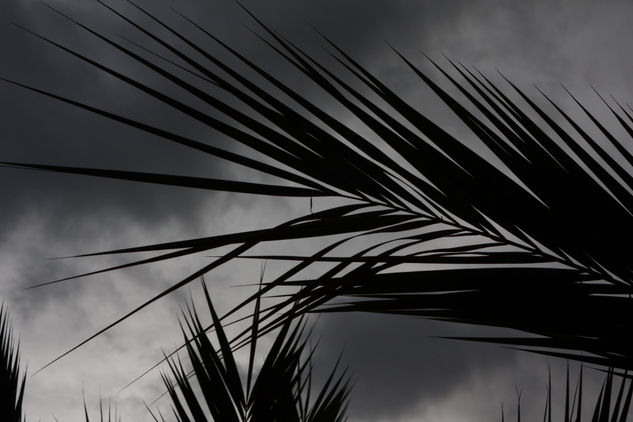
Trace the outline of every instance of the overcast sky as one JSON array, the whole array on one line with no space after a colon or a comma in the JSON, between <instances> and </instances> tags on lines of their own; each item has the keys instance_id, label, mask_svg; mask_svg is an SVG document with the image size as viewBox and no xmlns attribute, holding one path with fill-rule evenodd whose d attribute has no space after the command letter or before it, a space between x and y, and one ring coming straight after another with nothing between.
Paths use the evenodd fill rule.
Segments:
<instances>
[{"instance_id":1,"label":"overcast sky","mask_svg":"<svg viewBox=\"0 0 633 422\"><path fill-rule=\"evenodd\" d=\"M52 287L23 291L28 285L116 263L116 258L52 261L47 258L132 245L270 226L307 211L307 201L272 199L162 187L0 168L0 296L8 305L30 374L98 329L208 261L204 256L72 281ZM591 105L597 104L589 85L629 102L632 94L633 56L630 53L632 2L557 1L452 1L270 0L266 2L245 1L246 5L282 34L323 58L322 43L309 26L316 26L415 105L446 126L454 122L388 48L385 40L422 65L420 50L439 60L443 52L492 75L497 67L524 88L534 83L568 105L559 84L564 83ZM515 385L524 389L523 401L539 415L544 404L547 359L494 346L467 344L428 338L433 335L471 334L480 330L405 318L358 315L321 317L314 332L321 341L315 364L328 368L342 350L356 384L351 396L351 421L487 421L497 419L502 402L508 410L515 405ZM20 23L135 77L142 78L176 96L182 94L46 8L39 0L0 0L0 76L33 85L222 146L229 142L210 130L16 28L11 22ZM0 81L0 160L36 162L259 180L243 171ZM90 408L96 409L99 395L117 402L125 420L150 420L142 404L153 400L163 391L158 372L117 394L120 388L181 341L176 318L187 291L166 298L28 380L27 413L29 420L81 421L83 390ZM185 28L170 6L196 19L240 51L291 83L320 105L329 107L329 100L284 65L247 31L255 24L230 0L142 1L157 14ZM208 277L218 307L224 311L251 290L236 285L256 282L260 269L259 263L228 263ZM124 36L151 45L128 26L91 0L50 0L52 4L105 33ZM562 380L563 362L551 361L555 379ZM109 3L137 17L124 1L113 0ZM454 133L469 136L459 125L449 126ZM168 401L157 402L165 410Z\"/></svg>"}]
</instances>

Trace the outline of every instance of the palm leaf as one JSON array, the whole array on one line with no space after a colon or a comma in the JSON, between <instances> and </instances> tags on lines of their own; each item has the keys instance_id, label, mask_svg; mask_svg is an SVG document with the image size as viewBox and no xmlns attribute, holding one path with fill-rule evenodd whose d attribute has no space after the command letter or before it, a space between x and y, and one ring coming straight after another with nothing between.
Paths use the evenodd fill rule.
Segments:
<instances>
[{"instance_id":1,"label":"palm leaf","mask_svg":"<svg viewBox=\"0 0 633 422\"><path fill-rule=\"evenodd\" d=\"M332 70L252 16L263 31L259 38L300 74L304 74L329 97L372 132L371 137L331 116L297 91L232 48L197 22L185 16L182 24L199 31L200 40L191 39L175 24L168 23L132 2L142 17L128 16L99 1L116 17L152 39L162 52L154 54L130 48L59 11L79 30L104 42L194 99L210 106L221 119L45 36L28 31L47 43L234 140L242 148L259 155L263 161L249 159L247 153L231 152L22 83L14 83L128 126L278 178L279 184L268 185L120 171L11 162L17 166L167 184L255 193L341 197L350 204L305 216L273 228L106 251L84 255L169 251L161 255L102 270L106 271L209 251L231 244L236 248L147 301L71 350L75 349L150 304L263 242L339 235L332 248L306 256L271 255L254 257L299 261L291 270L263 288L262 295L283 284L299 288L296 294L263 311L258 336L282 326L298 314L317 311L358 311L402 314L517 329L537 335L539 339L489 339L629 370L632 356L626 337L631 328L625 309L631 305L631 248L622 248L633 235L633 175L629 150L578 100L588 120L606 139L595 139L549 98L552 108L544 109L508 79L506 89L481 73L449 60L446 67L430 62L460 94L453 95L400 52L394 51L408 68L471 132L471 136L458 139L412 106L331 41L325 39L342 70ZM213 41L273 87L267 90L203 47L203 41ZM335 262L334 268L310 280L293 280L297 272L319 261ZM618 104L608 109L628 133L633 133L631 115ZM223 92L219 96L190 82L187 77L201 76ZM373 246L349 253L348 242L361 239ZM170 54L184 74L165 66L160 53ZM487 152L481 155L469 146L476 143ZM224 95L238 101L241 107L230 106ZM250 340L246 332L232 344ZM423 264L434 264L441 269L428 270ZM240 308L255 300L256 295L241 303ZM423 265L420 270L410 270L410 265ZM613 153L604 146L605 142L616 149Z\"/></svg>"},{"instance_id":2,"label":"palm leaf","mask_svg":"<svg viewBox=\"0 0 633 422\"><path fill-rule=\"evenodd\" d=\"M245 388L229 343L212 303L205 284L203 283L208 307L212 317L216 338L220 346L217 350L208 337L195 309L190 307L185 319L186 330L183 326L188 358L193 369L191 374L186 371L180 359L172 358L168 359L172 377L162 375L172 402L172 409L178 421L207 421L209 415L213 421L270 421L335 422L343 421L350 387L343 374L338 375L335 367L315 400L312 404L305 386L311 383L311 372L310 356L314 353L314 349L307 348L307 342L303 335L305 325L300 322L294 324L288 319L280 329L257 374L255 375L254 356L258 335L259 301L256 301L252 331L251 349ZM189 379L192 374L202 391L197 393Z\"/></svg>"},{"instance_id":3,"label":"palm leaf","mask_svg":"<svg viewBox=\"0 0 633 422\"><path fill-rule=\"evenodd\" d=\"M98 422L121 422L122 418L118 411L116 404L113 411L111 402L108 402L108 406L105 410L103 404L103 399L100 399L99 404ZM90 422L90 417L84 396L84 414L85 422Z\"/></svg>"},{"instance_id":4,"label":"palm leaf","mask_svg":"<svg viewBox=\"0 0 633 422\"><path fill-rule=\"evenodd\" d=\"M591 415L583 414L582 403L583 368L581 367L578 380L572 397L568 366L567 371L564 400L564 416L560 419L565 422L588 420L592 422L623 422L627 420L631 399L633 395L633 386L630 379L625 372L622 377L618 388L614 380L614 371L609 368L603 382L602 387ZM552 393L552 380L549 372L543 421L552 422L552 410L553 406ZM521 395L518 391L517 420L521 421ZM505 420L504 410L502 405L501 420ZM616 394L615 403L613 403L613 398Z\"/></svg>"},{"instance_id":5,"label":"palm leaf","mask_svg":"<svg viewBox=\"0 0 633 422\"><path fill-rule=\"evenodd\" d=\"M22 408L26 375L20 375L20 355L19 346L14 343L11 325L7 313L6 308L3 304L0 308L0 413L5 421L10 422L22 422L26 420Z\"/></svg>"}]
</instances>

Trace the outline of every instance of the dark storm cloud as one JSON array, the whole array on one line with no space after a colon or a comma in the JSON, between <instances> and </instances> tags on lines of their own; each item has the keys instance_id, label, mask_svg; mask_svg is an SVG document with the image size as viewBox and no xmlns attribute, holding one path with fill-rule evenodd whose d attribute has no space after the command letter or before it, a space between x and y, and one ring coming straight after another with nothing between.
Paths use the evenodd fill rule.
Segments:
<instances>
[{"instance_id":1,"label":"dark storm cloud","mask_svg":"<svg viewBox=\"0 0 633 422\"><path fill-rule=\"evenodd\" d=\"M246 5L275 29L324 60L328 56L320 49L324 44L308 25L316 26L411 101L448 126L452 121L383 42L387 41L429 69L418 49L439 59L441 51L491 73L496 65L525 87L534 82L558 94L558 81L587 94L589 83L626 99L631 96L630 74L633 69L631 54L623 54L633 33L630 23L633 7L627 2L549 1L392 1L388 2L271 0L266 2L246 1ZM224 222L209 225L210 216L236 211L236 207L258 209L256 200L196 191L60 175L54 175L1 168L0 187L4 199L0 212L0 243L7 262L13 263L12 287L49 279L63 270L32 261L76 248L92 248L101 233L110 233L106 246L135 241L126 232L152 232L176 220L181 223L169 233L187 236L228 231ZM455 344L425 338L429 334L469 334L462 328L437 326L416 320L356 315L324 319L319 327L321 357L326 360L342 350L357 382L352 397L352 415L370 421L396 414L406 420L423 404L448 397L483 371L495 373L517 366L518 355L490 346ZM2 1L3 22L0 26L3 59L0 63L0 75L134 117L216 145L228 145L223 137L129 87L38 40L9 24L9 20L17 21L179 97L183 93L61 18L36 1ZM0 82L0 159L224 177L240 177L240 170L71 107ZM332 104L314 86L298 76L250 34L244 26L258 30L252 20L231 1L183 0L144 4L195 37L199 35L170 12L170 5L194 18L273 73L289 79L298 90L326 108ZM126 36L155 49L154 45L94 2L68 0L51 2L107 34ZM16 306L24 316L58 303L73 306L64 289L23 295ZM16 246L16 232L30 227L38 231ZM63 336L65 343L54 347L54 354L77 339ZM281 222L294 211L291 207L274 217ZM112 2L135 16L140 15L123 2ZM126 292L111 295L111 301L124 300ZM29 255L29 260L12 255L8 251ZM40 242L53 250L31 246ZM229 57L217 49L219 57ZM77 304L79 313L87 311Z\"/></svg>"}]
</instances>

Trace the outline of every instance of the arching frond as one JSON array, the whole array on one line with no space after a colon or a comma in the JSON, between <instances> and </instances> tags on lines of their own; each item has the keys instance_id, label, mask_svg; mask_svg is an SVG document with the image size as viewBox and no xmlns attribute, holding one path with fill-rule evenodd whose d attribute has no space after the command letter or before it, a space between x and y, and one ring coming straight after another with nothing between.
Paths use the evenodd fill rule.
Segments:
<instances>
[{"instance_id":1,"label":"arching frond","mask_svg":"<svg viewBox=\"0 0 633 422\"><path fill-rule=\"evenodd\" d=\"M176 23L167 21L132 3L139 15L126 15L99 1L110 13L150 39L153 45L138 50L59 11L86 36L95 37L178 89L192 102L176 99L157 88L45 36L28 30L42 41L224 135L249 154L224 149L20 82L15 84L174 143L263 173L279 182L269 184L28 163L3 163L13 166L188 187L283 196L321 196L343 199L346 204L300 217L271 228L132 247L83 255L154 252L158 255L89 274L181 257L230 245L235 248L181 280L74 347L71 351L170 293L232 259L248 257L247 251L264 242L309 239L337 234L339 240L311 255L249 256L295 262L292 268L262 289L264 295L280 286L296 286L297 293L262 311L261 334L285 325L286 319L307 312L359 311L400 314L517 329L539 337L518 339L487 339L619 368L631 369L633 353L626 336L632 329L627 310L631 305L631 248L625 247L633 236L633 156L626 145L577 100L598 139L546 95L551 107L541 107L530 95L508 80L501 85L475 70L449 60L445 67L429 61L446 79L445 88L408 57L394 50L413 75L470 130L470 136L455 136L412 105L325 37L339 70L316 59L251 15L262 31L261 41L298 73L307 77L321 92L364 126L362 131L336 117L228 45L194 19L184 16ZM632 113L619 104L604 102L627 134L633 134ZM335 265L309 280L294 278L298 272L324 260ZM219 59L205 44L212 42L234 58L235 65ZM215 90L206 90L190 78L210 82ZM349 243L364 243L364 249L350 252ZM197 31L198 39L185 35L184 27ZM163 55L168 55L179 67L165 65ZM213 113L193 105L203 102ZM238 306L245 306L258 296L253 295ZM238 65L249 69L248 73L237 71Z\"/></svg>"}]
</instances>

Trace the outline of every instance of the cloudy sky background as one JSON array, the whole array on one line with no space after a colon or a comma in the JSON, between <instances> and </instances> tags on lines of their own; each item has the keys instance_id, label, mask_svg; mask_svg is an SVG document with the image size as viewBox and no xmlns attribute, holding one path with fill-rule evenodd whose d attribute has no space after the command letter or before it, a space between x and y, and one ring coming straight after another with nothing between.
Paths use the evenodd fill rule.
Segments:
<instances>
[{"instance_id":1,"label":"cloudy sky background","mask_svg":"<svg viewBox=\"0 0 633 422\"><path fill-rule=\"evenodd\" d=\"M139 244L271 226L308 211L306 200L284 200L154 186L0 168L0 188L4 199L0 208L0 296L8 305L30 374L117 317L209 261L204 256L76 280L52 287L23 291L31 284L114 264L117 258L50 261L46 258ZM323 58L322 42L308 26L315 25L415 105L465 139L469 136L437 103L383 42L387 41L424 66L419 50L439 59L443 52L492 75L497 67L524 88L535 83L570 108L559 84L564 83L594 109L601 109L589 86L628 102L632 95L633 56L629 55L633 6L630 2L548 1L304 1L276 0L244 3L282 34ZM315 364L327 369L342 350L355 380L349 416L356 421L496 421L502 402L511 415L517 384L523 389L524 410L535 409L531 417L540 416L544 404L547 359L492 346L457 343L428 336L480 333L484 331L405 318L358 315L322 316L314 331L320 342ZM189 151L5 83L0 83L0 160L50 163L256 180L261 177ZM37 0L0 0L0 76L38 86L223 147L229 141L125 85L52 48L10 24L14 20L177 96L182 94L50 11ZM83 390L90 409L96 410L99 395L116 401L126 420L150 420L142 404L153 400L163 391L158 373L153 373L119 394L120 388L181 341L176 318L189 290L184 290L157 303L27 381L27 409L29 420L81 421ZM158 14L186 28L169 7L174 7L197 20L251 58L282 77L325 108L333 106L314 87L296 75L247 31L255 25L231 0L175 0L143 3ZM236 285L256 282L260 269L258 262L234 262L214 271L208 279L219 310L226 310L251 290ZM108 34L125 36L152 45L93 1L63 0L49 2ZM552 368L561 392L564 364L551 359ZM136 16L123 0L110 3ZM190 289L194 297L200 292L195 282ZM280 269L270 265L268 277ZM165 411L168 402L157 402Z\"/></svg>"}]
</instances>

